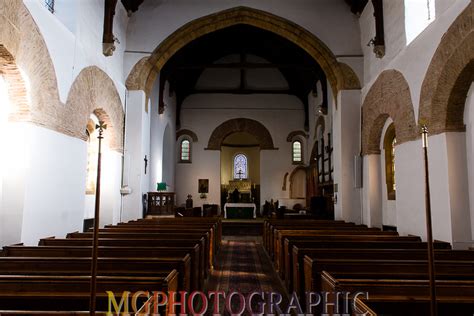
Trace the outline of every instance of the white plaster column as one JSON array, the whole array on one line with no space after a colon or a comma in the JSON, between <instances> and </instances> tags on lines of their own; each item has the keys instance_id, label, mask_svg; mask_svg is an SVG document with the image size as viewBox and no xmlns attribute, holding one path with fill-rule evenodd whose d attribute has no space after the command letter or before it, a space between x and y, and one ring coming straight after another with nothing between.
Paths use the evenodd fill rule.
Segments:
<instances>
[{"instance_id":1,"label":"white plaster column","mask_svg":"<svg viewBox=\"0 0 474 316\"><path fill-rule=\"evenodd\" d=\"M411 234L420 236L426 241L426 232L425 205L425 197L423 157L421 139L396 145L395 161L396 169L396 182L397 188L396 192L397 228L398 232L402 235Z\"/></svg>"},{"instance_id":2,"label":"white plaster column","mask_svg":"<svg viewBox=\"0 0 474 316\"><path fill-rule=\"evenodd\" d=\"M25 176L28 172L29 166L29 159L26 158L28 151L27 135L25 125L20 123L11 123L2 130L2 150L1 160L3 169L2 176L3 183L2 188L2 198L0 208L0 245L6 245L21 242L22 226L26 185L25 180ZM6 137L6 135L16 135L13 137Z\"/></svg>"},{"instance_id":3,"label":"white plaster column","mask_svg":"<svg viewBox=\"0 0 474 316\"><path fill-rule=\"evenodd\" d=\"M334 192L337 197L337 202L335 205L335 218L360 223L362 219L361 216L361 188L355 188L354 173L355 175L354 157L360 154L361 121L360 90L344 90L339 93L337 108L333 113L333 136L334 150L333 154L334 158L334 182L338 187L338 192Z\"/></svg>"},{"instance_id":4,"label":"white plaster column","mask_svg":"<svg viewBox=\"0 0 474 316\"><path fill-rule=\"evenodd\" d=\"M149 123L149 113L146 113L145 108L147 100L144 91L128 91L127 96L126 126L125 139L125 159L127 162L125 166L123 183L124 187L128 186L130 193L123 196L122 205L122 216L121 220L125 221L142 217L143 213L142 195L149 191L149 181L147 177L144 173L144 159L145 155L150 156L149 151L149 138L150 134Z\"/></svg>"},{"instance_id":5,"label":"white plaster column","mask_svg":"<svg viewBox=\"0 0 474 316\"><path fill-rule=\"evenodd\" d=\"M382 195L383 185L381 180L380 155L374 154L363 156L363 185L362 192L363 196L362 209L363 211L362 222L370 227L382 227L383 223L382 208Z\"/></svg>"},{"instance_id":6,"label":"white plaster column","mask_svg":"<svg viewBox=\"0 0 474 316\"><path fill-rule=\"evenodd\" d=\"M449 196L452 231L452 236L453 248L458 249L466 249L472 245L471 240L471 221L469 193L468 168L466 150L466 137L465 132L454 132L450 133L446 133L446 144L448 156L447 162L449 174L448 178L449 188Z\"/></svg>"},{"instance_id":7,"label":"white plaster column","mask_svg":"<svg viewBox=\"0 0 474 316\"><path fill-rule=\"evenodd\" d=\"M120 202L121 198L120 193L121 186L122 160L122 154L116 151L107 151L102 156L101 190L101 208L100 225L115 224L120 221L120 209L121 211Z\"/></svg>"}]
</instances>

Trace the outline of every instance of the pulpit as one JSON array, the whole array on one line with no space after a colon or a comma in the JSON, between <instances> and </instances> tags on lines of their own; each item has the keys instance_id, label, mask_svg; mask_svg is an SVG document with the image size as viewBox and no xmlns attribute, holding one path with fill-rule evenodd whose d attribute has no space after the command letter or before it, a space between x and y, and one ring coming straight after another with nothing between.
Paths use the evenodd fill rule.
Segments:
<instances>
[{"instance_id":1,"label":"pulpit","mask_svg":"<svg viewBox=\"0 0 474 316\"><path fill-rule=\"evenodd\" d=\"M174 215L175 197L175 192L149 192L148 195L147 211L147 215Z\"/></svg>"}]
</instances>

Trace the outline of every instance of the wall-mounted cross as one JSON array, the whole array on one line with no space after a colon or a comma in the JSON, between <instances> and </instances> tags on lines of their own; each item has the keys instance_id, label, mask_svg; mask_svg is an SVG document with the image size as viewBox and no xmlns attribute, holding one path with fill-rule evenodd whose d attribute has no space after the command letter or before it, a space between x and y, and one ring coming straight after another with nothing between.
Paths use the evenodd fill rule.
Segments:
<instances>
[{"instance_id":1,"label":"wall-mounted cross","mask_svg":"<svg viewBox=\"0 0 474 316\"><path fill-rule=\"evenodd\" d=\"M146 176L147 173L147 169L148 163L147 155L146 154L144 160L145 166L144 164L145 168L144 171Z\"/></svg>"}]
</instances>

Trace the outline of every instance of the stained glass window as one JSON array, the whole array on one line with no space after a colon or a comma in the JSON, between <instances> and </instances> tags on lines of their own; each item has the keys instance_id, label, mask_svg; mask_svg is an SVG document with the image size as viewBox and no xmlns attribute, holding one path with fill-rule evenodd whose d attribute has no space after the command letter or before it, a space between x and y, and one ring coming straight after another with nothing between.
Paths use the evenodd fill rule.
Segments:
<instances>
[{"instance_id":1,"label":"stained glass window","mask_svg":"<svg viewBox=\"0 0 474 316\"><path fill-rule=\"evenodd\" d=\"M181 142L181 152L180 157L181 161L190 161L190 141L186 139Z\"/></svg>"},{"instance_id":2,"label":"stained glass window","mask_svg":"<svg viewBox=\"0 0 474 316\"><path fill-rule=\"evenodd\" d=\"M302 145L300 141L294 141L292 147L292 159L294 163L298 163L302 162Z\"/></svg>"},{"instance_id":3,"label":"stained glass window","mask_svg":"<svg viewBox=\"0 0 474 316\"><path fill-rule=\"evenodd\" d=\"M247 157L243 154L239 154L234 157L234 179L247 179L248 177L248 167L247 162L248 164Z\"/></svg>"}]
</instances>

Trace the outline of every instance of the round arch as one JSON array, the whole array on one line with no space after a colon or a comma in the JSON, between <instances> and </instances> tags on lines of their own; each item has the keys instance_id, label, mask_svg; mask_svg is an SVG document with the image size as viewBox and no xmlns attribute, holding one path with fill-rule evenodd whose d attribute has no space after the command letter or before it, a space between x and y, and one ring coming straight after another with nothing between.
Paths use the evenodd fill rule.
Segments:
<instances>
[{"instance_id":1,"label":"round arch","mask_svg":"<svg viewBox=\"0 0 474 316\"><path fill-rule=\"evenodd\" d=\"M176 132L176 140L183 136L187 136L191 138L193 142L198 142L198 138L196 134L192 131L188 129L182 129Z\"/></svg>"},{"instance_id":2,"label":"round arch","mask_svg":"<svg viewBox=\"0 0 474 316\"><path fill-rule=\"evenodd\" d=\"M13 106L10 116L11 121L26 121L62 132L58 118L62 105L60 101L55 70L47 47L38 27L30 13L22 1L0 1L0 10L2 17L0 21L0 63L4 65L1 70L6 80L10 83L9 96ZM22 69L21 75L19 69Z\"/></svg>"},{"instance_id":3,"label":"round arch","mask_svg":"<svg viewBox=\"0 0 474 316\"><path fill-rule=\"evenodd\" d=\"M90 114L94 113L99 119L107 124L106 136L109 140L110 149L121 152L123 144L122 142L123 136L123 123L124 113L120 98L113 81L106 73L96 66L92 66L83 69L76 78L69 93L66 105L67 116L77 118L69 121L69 128L71 133L86 141L85 127L87 124Z\"/></svg>"},{"instance_id":4,"label":"round arch","mask_svg":"<svg viewBox=\"0 0 474 316\"><path fill-rule=\"evenodd\" d=\"M364 101L362 109L362 151L363 155L374 154L380 154L380 141L384 124L390 116L394 122L397 138L397 145L418 138L417 127L409 87L407 82L404 77L399 71L391 69L382 72L371 87Z\"/></svg>"},{"instance_id":5,"label":"round arch","mask_svg":"<svg viewBox=\"0 0 474 316\"><path fill-rule=\"evenodd\" d=\"M274 146L273 140L270 133L266 127L258 121L250 119L242 118L238 118L236 119L232 119L225 122L218 126L212 133L209 139L208 143L207 150L220 150L223 142L226 137L234 133L239 132L244 132L248 133L252 135L258 140L261 149L273 150L276 149Z\"/></svg>"},{"instance_id":6,"label":"round arch","mask_svg":"<svg viewBox=\"0 0 474 316\"><path fill-rule=\"evenodd\" d=\"M471 20L474 15L474 4L472 1L467 7L457 18L449 28L442 38L440 43L431 61L422 84L420 99L419 117L421 123L427 124L430 134L437 134L449 131L464 131L465 128L463 120L464 106L469 88L474 79L474 25Z\"/></svg>"},{"instance_id":7,"label":"round arch","mask_svg":"<svg viewBox=\"0 0 474 316\"><path fill-rule=\"evenodd\" d=\"M295 138L299 138L304 139L308 138L308 137L307 133L301 130L296 130L298 131L293 131L288 134L287 138L287 142L292 142Z\"/></svg>"},{"instance_id":8,"label":"round arch","mask_svg":"<svg viewBox=\"0 0 474 316\"><path fill-rule=\"evenodd\" d=\"M295 23L270 13L247 7L241 6L205 16L194 20L181 27L159 44L150 57L141 59L133 68L126 81L126 85L129 90L144 90L148 95L160 70L171 57L180 49L194 40L206 34L238 24L245 24L257 27L272 32L285 38L303 49L319 63L330 83L335 97L340 89L360 89L360 84L355 74L349 66L343 65L337 61L335 56L325 44L313 34Z\"/></svg>"}]
</instances>

